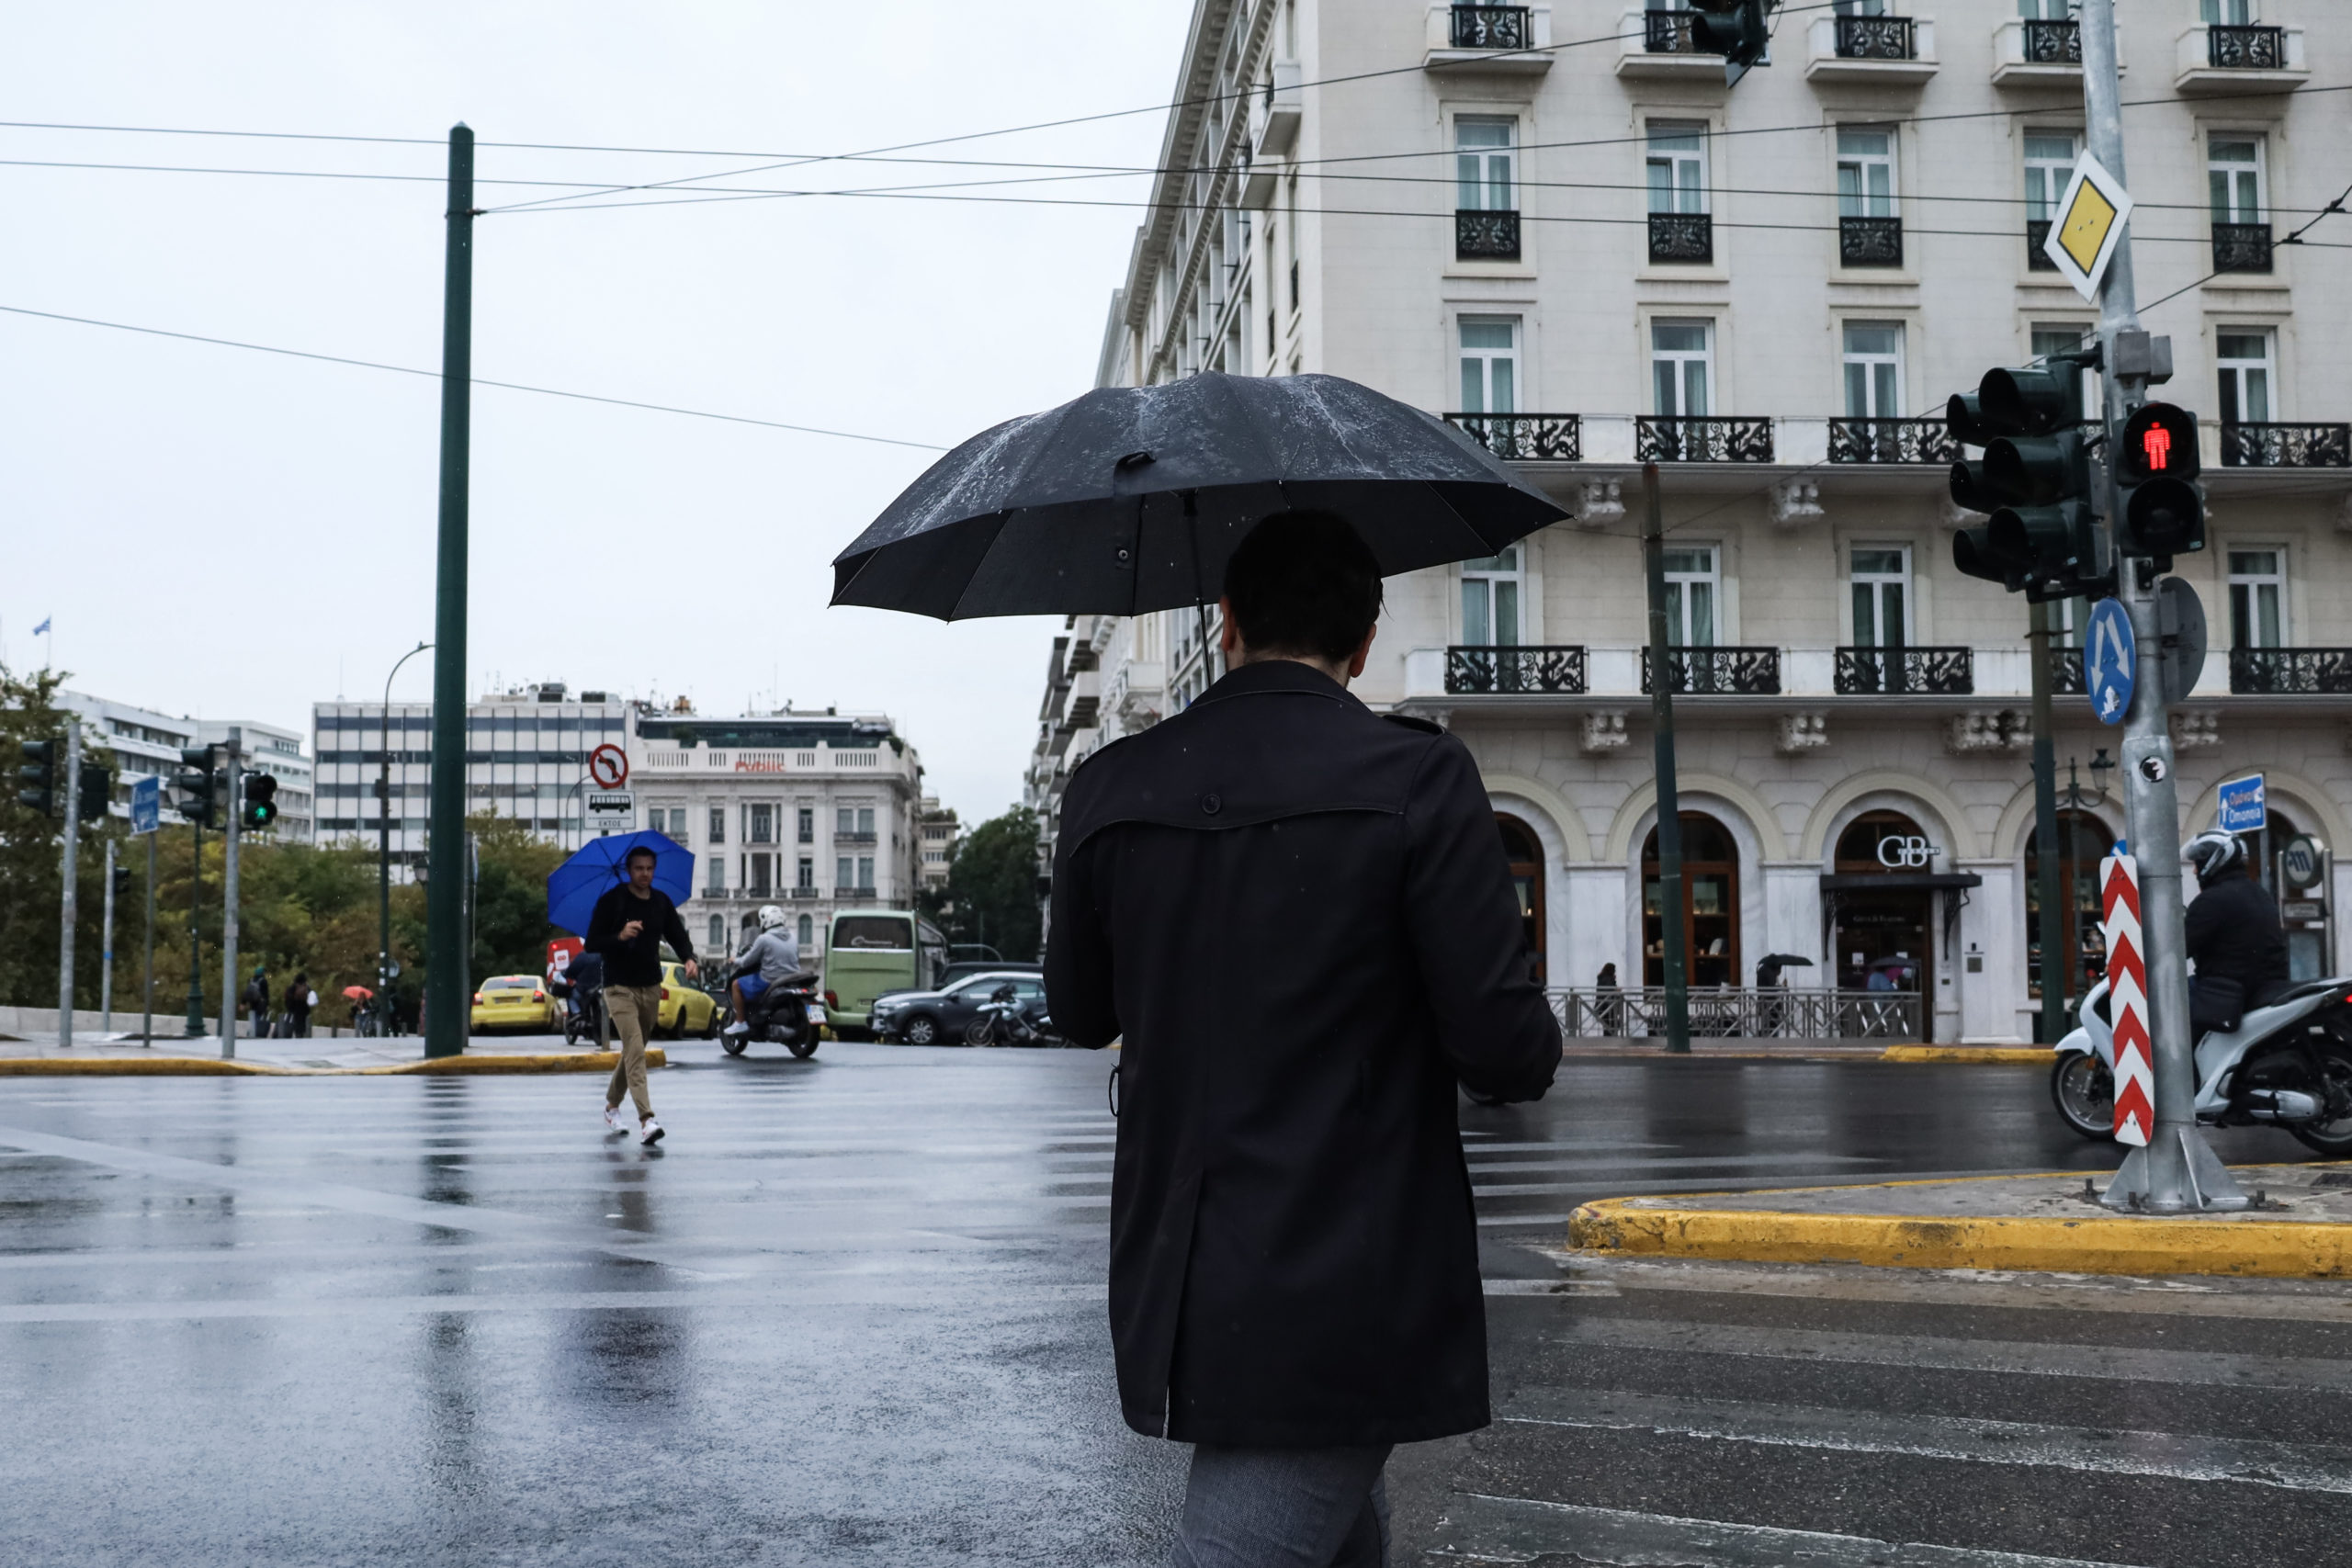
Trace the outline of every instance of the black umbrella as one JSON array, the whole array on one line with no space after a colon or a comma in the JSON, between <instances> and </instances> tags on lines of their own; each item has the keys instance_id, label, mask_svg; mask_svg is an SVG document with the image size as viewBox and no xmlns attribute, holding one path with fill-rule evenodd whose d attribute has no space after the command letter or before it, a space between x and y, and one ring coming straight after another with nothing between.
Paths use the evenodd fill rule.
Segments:
<instances>
[{"instance_id":1,"label":"black umbrella","mask_svg":"<svg viewBox=\"0 0 2352 1568\"><path fill-rule=\"evenodd\" d=\"M833 603L904 610L945 619L1024 614L1134 614L1215 601L1228 554L1258 519L1286 507L1324 507L1350 519L1376 554L1385 575L1489 555L1566 513L1452 425L1340 377L1245 378L1205 372L1162 387L1095 389L1055 410L1001 423L956 447L907 489L836 560Z\"/></svg>"}]
</instances>

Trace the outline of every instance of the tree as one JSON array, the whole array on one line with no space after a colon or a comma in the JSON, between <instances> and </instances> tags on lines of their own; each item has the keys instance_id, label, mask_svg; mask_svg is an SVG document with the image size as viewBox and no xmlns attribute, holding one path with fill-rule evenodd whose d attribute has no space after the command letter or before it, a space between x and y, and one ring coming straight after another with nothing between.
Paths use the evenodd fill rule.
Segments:
<instances>
[{"instance_id":1,"label":"tree","mask_svg":"<svg viewBox=\"0 0 2352 1568\"><path fill-rule=\"evenodd\" d=\"M63 747L59 750L58 816L45 816L17 803L21 742L62 739L76 716L55 701L65 673L48 671L20 678L0 665L0 1005L47 1007L57 1005L62 875ZM125 839L127 823L107 816L80 826L76 879L77 907L74 988L76 1008L96 1008L100 987L106 840ZM112 788L113 753L102 746L85 743L85 761L106 765ZM126 925L118 908L117 944L119 952Z\"/></svg>"},{"instance_id":2,"label":"tree","mask_svg":"<svg viewBox=\"0 0 2352 1568\"><path fill-rule=\"evenodd\" d=\"M470 984L476 986L493 974L539 974L547 965L546 942L559 933L548 921L547 878L566 857L564 851L535 836L522 821L484 812L469 817L468 827L476 839L477 863Z\"/></svg>"},{"instance_id":3,"label":"tree","mask_svg":"<svg viewBox=\"0 0 2352 1568\"><path fill-rule=\"evenodd\" d=\"M1039 830L1035 813L1024 807L1016 807L975 828L961 842L950 871L945 908L946 929L952 942L989 944L1007 961L1032 961L1040 954L1042 918L1037 890Z\"/></svg>"}]
</instances>

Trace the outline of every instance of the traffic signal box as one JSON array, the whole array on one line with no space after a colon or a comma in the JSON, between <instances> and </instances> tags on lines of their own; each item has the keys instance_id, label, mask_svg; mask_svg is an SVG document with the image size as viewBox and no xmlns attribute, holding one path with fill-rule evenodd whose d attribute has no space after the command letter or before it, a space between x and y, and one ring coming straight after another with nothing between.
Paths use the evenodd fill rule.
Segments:
<instances>
[{"instance_id":1,"label":"traffic signal box","mask_svg":"<svg viewBox=\"0 0 2352 1568\"><path fill-rule=\"evenodd\" d=\"M273 802L278 783L274 776L265 772L256 771L246 774L243 783L243 799L240 819L240 826L247 829L266 829L277 817L277 808Z\"/></svg>"},{"instance_id":2,"label":"traffic signal box","mask_svg":"<svg viewBox=\"0 0 2352 1568\"><path fill-rule=\"evenodd\" d=\"M21 742L23 763L18 770L22 785L17 798L22 806L46 816L57 815L58 764L61 743L54 739Z\"/></svg>"},{"instance_id":3,"label":"traffic signal box","mask_svg":"<svg viewBox=\"0 0 2352 1568\"><path fill-rule=\"evenodd\" d=\"M205 747L181 750L180 755L183 765L194 771L181 773L173 780L173 787L184 796L176 807L185 818L203 828L216 828L218 824L217 793L219 781L217 771L211 768L212 749Z\"/></svg>"},{"instance_id":4,"label":"traffic signal box","mask_svg":"<svg viewBox=\"0 0 2352 1568\"><path fill-rule=\"evenodd\" d=\"M1958 531L1953 547L1955 566L1968 575L1996 581L2035 602L2105 594L2095 518L2088 438L2084 434L2080 367L2095 354L2075 358L2053 355L2047 369L1996 369L1984 376L1977 393L1955 395L1947 405L1948 424L1957 442L1984 448L1984 458L1955 463L1950 479L1951 497L1962 507L1989 514L1985 524Z\"/></svg>"},{"instance_id":5,"label":"traffic signal box","mask_svg":"<svg viewBox=\"0 0 2352 1568\"><path fill-rule=\"evenodd\" d=\"M1689 0L1690 35L1694 52L1722 54L1725 59L1726 85L1735 85L1748 69L1764 62L1771 39L1766 14L1779 4L1779 0Z\"/></svg>"},{"instance_id":6,"label":"traffic signal box","mask_svg":"<svg viewBox=\"0 0 2352 1568\"><path fill-rule=\"evenodd\" d=\"M2131 413L2122 429L2115 462L2122 523L2118 546L2123 555L2154 558L2159 570L2169 570L2174 555L2201 551L2205 545L2204 497L2197 480L2201 470L2196 416L2176 405L2152 401Z\"/></svg>"},{"instance_id":7,"label":"traffic signal box","mask_svg":"<svg viewBox=\"0 0 2352 1568\"><path fill-rule=\"evenodd\" d=\"M95 821L108 815L112 800L113 781L109 769L103 763L85 761L81 765L77 801L78 818L84 821Z\"/></svg>"}]
</instances>

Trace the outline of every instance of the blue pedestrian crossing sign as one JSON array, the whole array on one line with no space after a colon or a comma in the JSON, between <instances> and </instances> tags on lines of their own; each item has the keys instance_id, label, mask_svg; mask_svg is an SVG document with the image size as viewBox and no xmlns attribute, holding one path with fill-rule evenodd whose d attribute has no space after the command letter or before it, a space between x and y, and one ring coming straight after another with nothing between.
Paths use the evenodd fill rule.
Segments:
<instances>
[{"instance_id":1,"label":"blue pedestrian crossing sign","mask_svg":"<svg viewBox=\"0 0 2352 1568\"><path fill-rule=\"evenodd\" d=\"M2093 608L2083 651L2086 688L2097 716L2105 724L2121 724L2132 704L2136 667L2136 644L2128 615L2121 602L2111 598L2099 601Z\"/></svg>"},{"instance_id":2,"label":"blue pedestrian crossing sign","mask_svg":"<svg viewBox=\"0 0 2352 1568\"><path fill-rule=\"evenodd\" d=\"M152 833L159 829L162 783L160 777L151 775L134 780L132 784L130 805L131 831L135 835Z\"/></svg>"},{"instance_id":3,"label":"blue pedestrian crossing sign","mask_svg":"<svg viewBox=\"0 0 2352 1568\"><path fill-rule=\"evenodd\" d=\"M2267 794L2264 775L2258 773L2224 783L2218 787L2217 826L2224 831L2235 834L2262 831L2267 829Z\"/></svg>"}]
</instances>

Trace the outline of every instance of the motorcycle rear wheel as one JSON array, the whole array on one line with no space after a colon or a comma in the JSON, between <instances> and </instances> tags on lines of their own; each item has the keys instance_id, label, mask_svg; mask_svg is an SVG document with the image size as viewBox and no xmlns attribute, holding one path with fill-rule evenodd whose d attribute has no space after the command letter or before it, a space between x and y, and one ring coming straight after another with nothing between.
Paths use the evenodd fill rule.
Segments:
<instances>
[{"instance_id":1,"label":"motorcycle rear wheel","mask_svg":"<svg viewBox=\"0 0 2352 1568\"><path fill-rule=\"evenodd\" d=\"M2333 1039L2314 1045L2313 1054L2318 1059L2322 1082L2313 1088L2326 1101L2325 1122L2295 1125L2289 1129L2294 1137L2314 1151L2339 1157L2352 1153L2352 1045Z\"/></svg>"},{"instance_id":2,"label":"motorcycle rear wheel","mask_svg":"<svg viewBox=\"0 0 2352 1568\"><path fill-rule=\"evenodd\" d=\"M796 1059L808 1059L815 1054L820 1042L813 1026L805 1028L786 1043Z\"/></svg>"},{"instance_id":3,"label":"motorcycle rear wheel","mask_svg":"<svg viewBox=\"0 0 2352 1568\"><path fill-rule=\"evenodd\" d=\"M722 1034L719 1038L723 1052L731 1056L740 1056L743 1055L748 1043L748 1035Z\"/></svg>"},{"instance_id":4,"label":"motorcycle rear wheel","mask_svg":"<svg viewBox=\"0 0 2352 1568\"><path fill-rule=\"evenodd\" d=\"M2093 1054L2071 1052L2061 1057L2053 1068L2051 1080L2052 1100L2063 1121L2078 1135L2096 1141L2112 1141L2114 1084L2110 1069Z\"/></svg>"}]
</instances>

